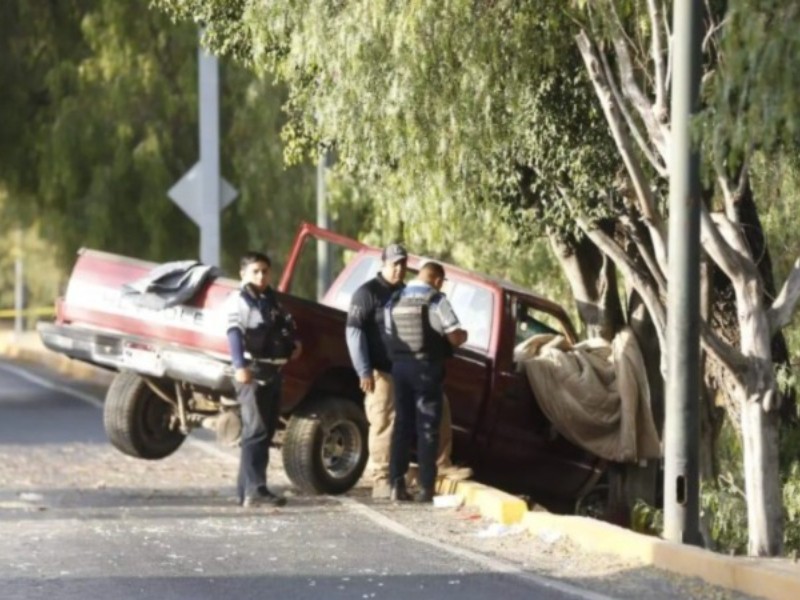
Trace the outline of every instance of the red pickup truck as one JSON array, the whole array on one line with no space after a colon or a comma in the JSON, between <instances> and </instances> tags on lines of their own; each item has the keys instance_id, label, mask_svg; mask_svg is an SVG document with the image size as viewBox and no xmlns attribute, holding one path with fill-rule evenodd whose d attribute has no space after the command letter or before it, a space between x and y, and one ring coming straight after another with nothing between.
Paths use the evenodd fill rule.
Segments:
<instances>
[{"instance_id":1,"label":"red pickup truck","mask_svg":"<svg viewBox=\"0 0 800 600\"><path fill-rule=\"evenodd\" d=\"M57 321L38 326L46 347L77 359L119 371L106 396L104 425L111 443L127 455L154 460L173 453L192 429L203 426L214 429L222 439L236 439L239 423L232 392L230 363L220 305L238 282L220 277L201 289L189 303L161 310L138 307L126 302L122 287L146 275L157 265L99 251L81 250L64 297L57 301ZM543 504L562 507L586 495L604 474L606 463L557 435L538 407L524 375L514 365L514 347L536 332L557 330L574 341L576 334L566 311L558 304L511 283L448 265L445 290L470 338L448 362L445 388L451 404L454 438L453 460L472 466L477 480L532 498ZM312 225L302 224L277 288L281 302L294 315L304 347L303 356L284 367L281 444L286 473L299 489L313 493L344 493L358 481L367 463L366 423L357 377L350 363L344 336L346 313L353 292L380 269L380 250ZM304 259L315 240L334 249L339 272L321 300L303 298L292 286L296 274L310 266ZM421 266L422 257L409 257L409 273Z\"/></svg>"}]
</instances>

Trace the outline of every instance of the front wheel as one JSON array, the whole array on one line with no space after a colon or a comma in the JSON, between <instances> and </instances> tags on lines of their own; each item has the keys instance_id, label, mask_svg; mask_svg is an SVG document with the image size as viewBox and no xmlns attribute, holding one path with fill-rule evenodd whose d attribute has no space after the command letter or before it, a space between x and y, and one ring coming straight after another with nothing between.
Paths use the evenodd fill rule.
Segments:
<instances>
[{"instance_id":1,"label":"front wheel","mask_svg":"<svg viewBox=\"0 0 800 600\"><path fill-rule=\"evenodd\" d=\"M352 488L361 476L365 468L368 456L367 440L368 424L364 412L355 402L340 398L321 398L304 404L292 415L285 432L282 452L285 471L293 483L303 492L318 494L341 494Z\"/></svg>"},{"instance_id":2,"label":"front wheel","mask_svg":"<svg viewBox=\"0 0 800 600\"><path fill-rule=\"evenodd\" d=\"M116 375L106 394L104 409L104 427L108 438L112 445L125 454L136 458L149 459L161 459L173 453L184 441L185 435L173 427L173 408L156 394L139 375L133 372L123 371Z\"/></svg>"}]
</instances>

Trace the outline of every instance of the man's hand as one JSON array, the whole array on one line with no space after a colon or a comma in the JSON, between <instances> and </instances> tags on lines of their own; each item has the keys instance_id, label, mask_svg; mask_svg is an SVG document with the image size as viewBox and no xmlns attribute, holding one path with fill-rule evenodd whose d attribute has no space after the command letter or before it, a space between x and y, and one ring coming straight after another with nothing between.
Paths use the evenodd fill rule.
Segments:
<instances>
[{"instance_id":1,"label":"man's hand","mask_svg":"<svg viewBox=\"0 0 800 600\"><path fill-rule=\"evenodd\" d=\"M371 376L360 377L360 389L365 393L372 393L375 388L375 384L374 377L370 375Z\"/></svg>"},{"instance_id":2,"label":"man's hand","mask_svg":"<svg viewBox=\"0 0 800 600\"><path fill-rule=\"evenodd\" d=\"M295 341L295 346L293 351L290 357L290 360L294 360L298 358L302 353L302 343L298 341L296 343Z\"/></svg>"},{"instance_id":3,"label":"man's hand","mask_svg":"<svg viewBox=\"0 0 800 600\"><path fill-rule=\"evenodd\" d=\"M252 382L252 374L249 368L244 367L242 368L237 368L234 373L234 377L235 381L241 383L246 384Z\"/></svg>"}]
</instances>

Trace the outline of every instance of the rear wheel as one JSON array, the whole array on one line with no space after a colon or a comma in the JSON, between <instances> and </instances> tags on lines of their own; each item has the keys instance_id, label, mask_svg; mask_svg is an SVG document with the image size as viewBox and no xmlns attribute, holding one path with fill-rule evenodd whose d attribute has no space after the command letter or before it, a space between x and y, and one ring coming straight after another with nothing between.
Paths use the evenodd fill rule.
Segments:
<instances>
[{"instance_id":1,"label":"rear wheel","mask_svg":"<svg viewBox=\"0 0 800 600\"><path fill-rule=\"evenodd\" d=\"M368 425L364 412L355 402L340 398L321 398L302 405L290 419L284 436L283 451L284 469L291 480L302 492L320 494L341 494L351 489L362 475L368 458L367 439Z\"/></svg>"},{"instance_id":2,"label":"rear wheel","mask_svg":"<svg viewBox=\"0 0 800 600\"><path fill-rule=\"evenodd\" d=\"M104 408L104 425L107 436L112 445L122 452L133 457L145 459L160 459L172 454L186 438L179 430L171 428L173 421L173 407L153 392L141 376L133 372L123 371L115 377L107 392Z\"/></svg>"}]
</instances>

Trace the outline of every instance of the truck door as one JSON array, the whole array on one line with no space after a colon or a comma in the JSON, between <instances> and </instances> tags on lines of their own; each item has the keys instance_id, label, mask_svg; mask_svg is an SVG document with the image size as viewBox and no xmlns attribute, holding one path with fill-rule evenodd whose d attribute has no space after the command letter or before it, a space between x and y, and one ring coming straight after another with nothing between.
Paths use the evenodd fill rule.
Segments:
<instances>
[{"instance_id":1,"label":"truck door","mask_svg":"<svg viewBox=\"0 0 800 600\"><path fill-rule=\"evenodd\" d=\"M447 361L446 370L445 390L451 407L454 439L454 457L459 461L464 461L471 464L485 442L484 414L485 400L488 396L490 364L487 354L491 338L495 299L492 291L475 282L459 280L446 282L444 289L463 327L468 333L468 340L462 348L457 349L453 358Z\"/></svg>"},{"instance_id":2,"label":"truck door","mask_svg":"<svg viewBox=\"0 0 800 600\"><path fill-rule=\"evenodd\" d=\"M525 375L515 362L514 349L533 335L541 333L557 333L571 338L571 324L564 325L556 316L531 303L510 296L506 324L501 341L492 399L497 405L491 439L490 454L494 463L504 466L494 473L495 483L507 489L540 490L539 500L573 498L595 475L596 457L570 443L556 432L539 407Z\"/></svg>"}]
</instances>

